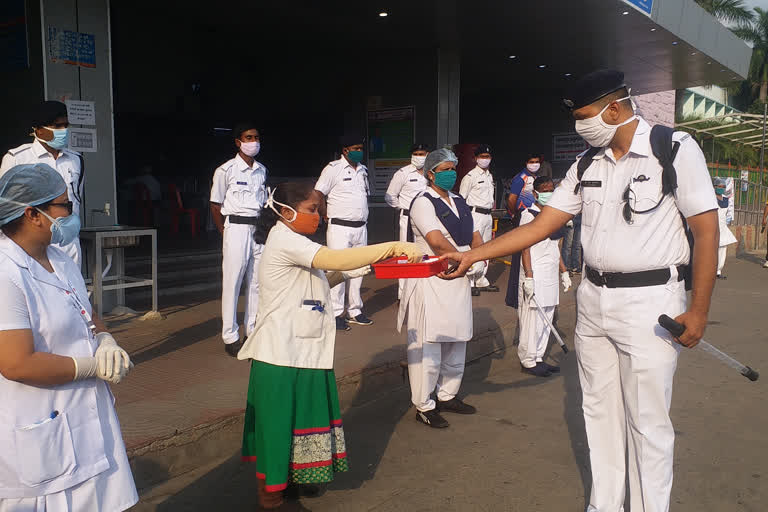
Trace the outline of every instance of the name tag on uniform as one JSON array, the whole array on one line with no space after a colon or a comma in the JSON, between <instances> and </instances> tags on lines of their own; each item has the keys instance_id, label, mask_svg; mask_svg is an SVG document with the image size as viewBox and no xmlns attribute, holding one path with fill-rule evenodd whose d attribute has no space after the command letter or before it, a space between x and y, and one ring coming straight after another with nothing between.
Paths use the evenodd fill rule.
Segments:
<instances>
[{"instance_id":1,"label":"name tag on uniform","mask_svg":"<svg viewBox=\"0 0 768 512\"><path fill-rule=\"evenodd\" d=\"M602 182L598 180L596 181L581 181L581 186L584 187L593 187L598 188L602 186Z\"/></svg>"},{"instance_id":2,"label":"name tag on uniform","mask_svg":"<svg viewBox=\"0 0 768 512\"><path fill-rule=\"evenodd\" d=\"M479 181L476 183L480 184L484 183L484 179L483 181Z\"/></svg>"},{"instance_id":3,"label":"name tag on uniform","mask_svg":"<svg viewBox=\"0 0 768 512\"><path fill-rule=\"evenodd\" d=\"M353 179L350 177L346 178L343 178L343 181L350 181Z\"/></svg>"},{"instance_id":4,"label":"name tag on uniform","mask_svg":"<svg viewBox=\"0 0 768 512\"><path fill-rule=\"evenodd\" d=\"M246 186L249 184L246 182L239 181L238 180L237 185L242 185Z\"/></svg>"},{"instance_id":5,"label":"name tag on uniform","mask_svg":"<svg viewBox=\"0 0 768 512\"><path fill-rule=\"evenodd\" d=\"M409 182L416 182L419 180L417 179L410 179Z\"/></svg>"}]
</instances>

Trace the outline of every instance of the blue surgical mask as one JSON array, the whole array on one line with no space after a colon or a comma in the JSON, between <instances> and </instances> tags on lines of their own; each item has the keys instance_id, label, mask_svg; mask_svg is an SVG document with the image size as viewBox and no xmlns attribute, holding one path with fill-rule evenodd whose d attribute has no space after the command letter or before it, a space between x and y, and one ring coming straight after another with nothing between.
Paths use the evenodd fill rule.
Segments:
<instances>
[{"instance_id":1,"label":"blue surgical mask","mask_svg":"<svg viewBox=\"0 0 768 512\"><path fill-rule=\"evenodd\" d=\"M553 194L553 192L540 192L536 193L538 194L537 202L543 206L545 206L551 198Z\"/></svg>"},{"instance_id":2,"label":"blue surgical mask","mask_svg":"<svg viewBox=\"0 0 768 512\"><path fill-rule=\"evenodd\" d=\"M49 141L44 141L48 146L54 149L60 150L64 149L68 147L69 139L69 128L56 129L47 127L45 127L49 130L53 132L54 138Z\"/></svg>"},{"instance_id":3,"label":"blue surgical mask","mask_svg":"<svg viewBox=\"0 0 768 512\"><path fill-rule=\"evenodd\" d=\"M457 172L454 170L447 170L443 171L434 173L434 184L438 187L446 191L450 191L454 186L456 182L457 178Z\"/></svg>"},{"instance_id":4,"label":"blue surgical mask","mask_svg":"<svg viewBox=\"0 0 768 512\"><path fill-rule=\"evenodd\" d=\"M79 216L74 214L64 217L60 217L55 219L46 213L38 209L39 212L51 221L51 225L50 229L52 234L50 243L62 246L67 246L78 238L81 226L81 222Z\"/></svg>"}]
</instances>

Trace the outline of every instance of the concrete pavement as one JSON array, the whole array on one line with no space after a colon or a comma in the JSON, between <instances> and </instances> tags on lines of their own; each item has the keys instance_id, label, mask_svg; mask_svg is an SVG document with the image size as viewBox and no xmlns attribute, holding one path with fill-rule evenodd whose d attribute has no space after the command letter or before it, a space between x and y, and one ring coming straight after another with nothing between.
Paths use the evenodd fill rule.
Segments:
<instances>
[{"instance_id":1,"label":"concrete pavement","mask_svg":"<svg viewBox=\"0 0 768 512\"><path fill-rule=\"evenodd\" d=\"M439 432L416 423L408 403L408 386L396 377L383 381L364 371L347 400L344 419L352 470L332 483L322 497L302 501L307 510L317 511L434 511L583 510L590 482L574 354L563 357L556 347L550 355L564 364L562 376L542 380L521 373L511 342L515 316L497 304L503 296L481 296L475 308L488 310L488 319L499 325L488 356L479 358L469 367L462 394L480 411L476 416L448 416L452 428ZM672 409L677 435L672 511L763 511L768 497L768 473L763 458L768 451L765 435L768 419L764 396L767 376L753 384L702 352L690 351L681 356ZM229 436L220 437L214 447L207 445L207 461L156 487L144 487L137 511L253 510L257 504L252 468L239 462L239 424L233 424ZM706 339L756 369L768 372L768 355L765 349L768 272L760 268L757 255L729 259L725 269L729 279L717 283ZM574 321L574 303L564 302L558 323L571 347ZM215 371L241 371L220 357L220 347L215 346L206 362ZM244 396L247 379L237 375L238 389L227 392L216 383L217 392L235 405L238 392ZM129 410L118 395L118 410L122 423L130 425ZM374 353L396 354L402 340L393 338L389 348ZM378 325L390 322L389 315L382 310L374 314ZM185 395L195 397L206 383L202 382ZM337 353L348 346L342 335ZM184 346L184 335L175 342Z\"/></svg>"}]
</instances>

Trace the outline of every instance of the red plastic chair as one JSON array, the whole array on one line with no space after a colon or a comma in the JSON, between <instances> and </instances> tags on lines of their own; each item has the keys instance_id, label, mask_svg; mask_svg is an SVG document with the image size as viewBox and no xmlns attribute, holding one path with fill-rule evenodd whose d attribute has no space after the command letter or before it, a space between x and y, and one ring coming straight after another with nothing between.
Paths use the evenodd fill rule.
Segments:
<instances>
[{"instance_id":1,"label":"red plastic chair","mask_svg":"<svg viewBox=\"0 0 768 512\"><path fill-rule=\"evenodd\" d=\"M147 187L140 183L136 183L133 188L133 195L135 206L135 222L141 226L148 227L153 225L153 208L150 193Z\"/></svg>"},{"instance_id":2,"label":"red plastic chair","mask_svg":"<svg viewBox=\"0 0 768 512\"><path fill-rule=\"evenodd\" d=\"M200 214L199 209L193 208L184 208L181 195L176 185L172 183L173 184L169 184L169 195L172 203L171 212L171 230L173 234L177 234L179 231L179 226L180 220L183 215L188 215L190 219L191 231L193 237L197 236L199 228L199 218Z\"/></svg>"}]
</instances>

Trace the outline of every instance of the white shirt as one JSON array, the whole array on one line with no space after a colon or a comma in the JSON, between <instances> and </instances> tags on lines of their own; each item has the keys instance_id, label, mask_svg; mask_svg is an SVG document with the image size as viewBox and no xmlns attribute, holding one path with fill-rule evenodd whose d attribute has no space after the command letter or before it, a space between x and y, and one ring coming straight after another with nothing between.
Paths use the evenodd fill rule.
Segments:
<instances>
[{"instance_id":1,"label":"white shirt","mask_svg":"<svg viewBox=\"0 0 768 512\"><path fill-rule=\"evenodd\" d=\"M447 281L434 276L427 278L414 278L406 279L398 312L397 328L400 329L413 300L413 307L424 312L423 339L432 342L460 342L470 340L473 335L473 326L471 288L469 280L464 278ZM437 230L455 247L462 252L470 249L470 245L458 246L437 216L433 203L423 195L439 198L439 194L428 187L422 196L418 196L413 202L409 217L413 229L414 241L424 254L431 255L435 253L426 240L427 233ZM450 201L440 198L444 202L449 206L454 215L459 216L453 199L458 196L449 192Z\"/></svg>"},{"instance_id":2,"label":"white shirt","mask_svg":"<svg viewBox=\"0 0 768 512\"><path fill-rule=\"evenodd\" d=\"M69 200L73 202L73 213L80 216L80 211L83 188L82 183L78 189L78 183L81 171L81 166L79 154L66 148L60 151L58 158L54 158L52 154L46 150L38 140L31 142L10 150L4 155L0 167L0 176L16 165L42 163L48 164L60 174L66 183Z\"/></svg>"},{"instance_id":3,"label":"white shirt","mask_svg":"<svg viewBox=\"0 0 768 512\"><path fill-rule=\"evenodd\" d=\"M257 217L267 200L265 185L267 170L264 165L254 160L253 167L249 166L238 153L234 158L226 162L215 170L210 198L211 202L221 204L221 213L225 216L233 215L247 217Z\"/></svg>"},{"instance_id":4,"label":"white shirt","mask_svg":"<svg viewBox=\"0 0 768 512\"><path fill-rule=\"evenodd\" d=\"M455 247L462 252L466 251L470 249L470 245L458 246L436 214L434 205L430 200L425 197L421 196L414 201L409 215L413 231L414 241L426 255L430 255L435 252L430 247L426 240L426 236L429 232L437 230ZM424 194L428 194L435 198L439 198L448 205L456 217L460 216L453 200L457 195L449 192L450 202L440 197L439 194L430 188L427 188Z\"/></svg>"},{"instance_id":5,"label":"white shirt","mask_svg":"<svg viewBox=\"0 0 768 512\"><path fill-rule=\"evenodd\" d=\"M662 169L650 147L650 126L641 118L629 151L617 163L610 148L599 151L582 178L582 185L575 195L574 189L577 182L577 163L573 164L547 205L573 215L583 212L581 237L584 259L587 265L599 271L620 272L632 272L662 268L689 263L690 251L680 213L686 218L718 208L703 152L687 133L676 132L672 138L681 144L674 162L678 184L674 197L665 195L659 207L647 213L633 213L633 224L627 223L622 216L623 194L631 179L635 200L631 202L633 208L640 211L650 209L661 199Z\"/></svg>"},{"instance_id":6,"label":"white shirt","mask_svg":"<svg viewBox=\"0 0 768 512\"><path fill-rule=\"evenodd\" d=\"M332 161L324 168L314 188L327 196L327 217L351 221L367 221L368 215L368 201L369 189L367 168L360 163L354 168L343 156L338 160Z\"/></svg>"},{"instance_id":7,"label":"white shirt","mask_svg":"<svg viewBox=\"0 0 768 512\"><path fill-rule=\"evenodd\" d=\"M26 498L51 494L70 488L103 473L109 469L111 475L129 471L113 482L118 482L117 502L135 502L135 493L119 428L107 430L108 418L114 413L113 402L106 382L95 378L54 386L33 386L9 380L0 375L0 498ZM49 246L47 256L56 273L49 273L12 240L0 233L0 287L3 291L0 301L0 331L24 329L31 329L35 351L73 357L93 356L98 346L80 312L81 308L92 314L84 281L77 266L59 249ZM123 466L111 466L110 460L126 462ZM53 411L60 412L54 419L49 419ZM99 396L111 398L99 400Z\"/></svg>"},{"instance_id":8,"label":"white shirt","mask_svg":"<svg viewBox=\"0 0 768 512\"><path fill-rule=\"evenodd\" d=\"M460 195L465 198L468 205L487 209L492 209L494 205L495 193L495 186L492 175L489 170L477 166L467 173L463 178L460 185Z\"/></svg>"},{"instance_id":9,"label":"white shirt","mask_svg":"<svg viewBox=\"0 0 768 512\"><path fill-rule=\"evenodd\" d=\"M412 201L416 196L427 188L427 180L412 163L396 171L393 175L385 195L385 200L389 206L405 210L409 209Z\"/></svg>"},{"instance_id":10,"label":"white shirt","mask_svg":"<svg viewBox=\"0 0 768 512\"><path fill-rule=\"evenodd\" d=\"M324 271L310 268L315 255L323 246L292 230L279 220L267 237L259 267L259 310L254 330L238 354L238 359L253 359L275 365L302 368L333 369L333 361L336 329L329 287ZM305 300L321 301L324 311L312 311L302 305Z\"/></svg>"},{"instance_id":11,"label":"white shirt","mask_svg":"<svg viewBox=\"0 0 768 512\"><path fill-rule=\"evenodd\" d=\"M530 247L531 268L534 280L534 292L540 306L554 306L559 304L559 270L560 256L559 241L548 237ZM541 211L536 203L521 213L520 226L532 222L535 218L532 211L537 212ZM521 262L520 269L520 283L525 277L525 271Z\"/></svg>"}]
</instances>

